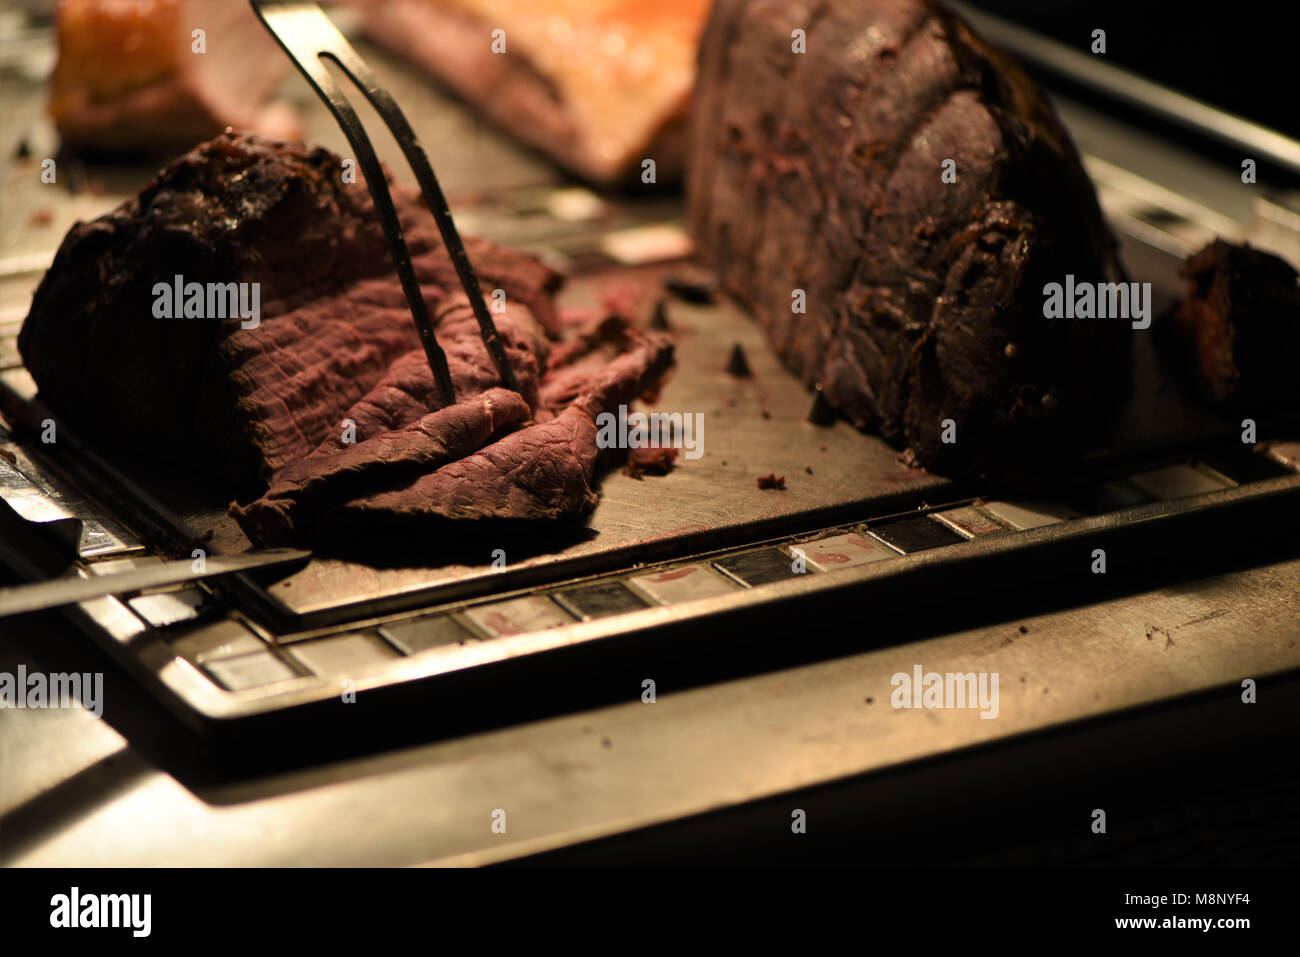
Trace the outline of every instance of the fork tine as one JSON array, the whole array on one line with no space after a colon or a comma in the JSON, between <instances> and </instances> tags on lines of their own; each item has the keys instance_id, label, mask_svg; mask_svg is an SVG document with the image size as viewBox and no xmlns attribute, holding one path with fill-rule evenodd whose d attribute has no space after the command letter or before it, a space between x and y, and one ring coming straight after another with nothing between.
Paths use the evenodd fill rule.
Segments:
<instances>
[{"instance_id":1,"label":"fork tine","mask_svg":"<svg viewBox=\"0 0 1300 957\"><path fill-rule=\"evenodd\" d=\"M508 361L503 344L483 297L480 284L453 221L448 204L425 152L404 114L392 96L379 82L368 66L340 34L337 39L342 46L329 54L360 89L385 122L401 148L414 174L436 222L459 279L476 317L482 338L506 387L518 392L514 371Z\"/></svg>"},{"instance_id":2,"label":"fork tine","mask_svg":"<svg viewBox=\"0 0 1300 957\"><path fill-rule=\"evenodd\" d=\"M456 401L445 354L439 346L413 268L400 223L376 155L356 113L326 69L323 56L335 62L373 105L397 140L413 170L440 231L458 277L479 323L480 333L506 387L517 391L517 383L498 333L485 304L479 283L453 222L444 197L425 154L399 106L316 3L293 0L249 0L256 13L334 115L357 156L390 247L390 251L438 387L448 405Z\"/></svg>"},{"instance_id":3,"label":"fork tine","mask_svg":"<svg viewBox=\"0 0 1300 957\"><path fill-rule=\"evenodd\" d=\"M439 390L446 405L455 404L454 390L445 354L438 343L414 270L402 229L377 157L358 116L320 59L320 54L329 49L331 34L338 33L315 3L281 3L252 0L254 10L333 114L351 145L363 172L385 235L396 270Z\"/></svg>"}]
</instances>

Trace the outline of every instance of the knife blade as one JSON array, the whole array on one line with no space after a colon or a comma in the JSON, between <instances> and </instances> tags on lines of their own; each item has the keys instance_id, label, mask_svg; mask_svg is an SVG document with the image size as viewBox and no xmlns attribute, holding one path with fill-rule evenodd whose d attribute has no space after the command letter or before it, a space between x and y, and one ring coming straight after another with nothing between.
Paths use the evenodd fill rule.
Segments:
<instances>
[{"instance_id":1,"label":"knife blade","mask_svg":"<svg viewBox=\"0 0 1300 957\"><path fill-rule=\"evenodd\" d=\"M137 592L170 585L182 584L229 574L306 562L312 556L309 551L293 549L268 549L239 555L206 557L197 571L193 560L180 560L118 573L84 578L62 578L0 589L0 618L47 609L107 596Z\"/></svg>"}]
</instances>

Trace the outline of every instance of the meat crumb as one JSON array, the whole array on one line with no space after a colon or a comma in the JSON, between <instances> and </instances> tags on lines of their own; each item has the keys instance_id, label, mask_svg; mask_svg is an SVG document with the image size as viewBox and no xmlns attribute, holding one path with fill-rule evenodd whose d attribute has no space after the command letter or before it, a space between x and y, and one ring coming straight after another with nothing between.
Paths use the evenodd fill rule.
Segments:
<instances>
[{"instance_id":1,"label":"meat crumb","mask_svg":"<svg viewBox=\"0 0 1300 957\"><path fill-rule=\"evenodd\" d=\"M635 448L629 450L627 463L623 470L624 474L639 479L646 475L659 476L665 475L673 470L678 452L677 448L652 446L653 447Z\"/></svg>"},{"instance_id":2,"label":"meat crumb","mask_svg":"<svg viewBox=\"0 0 1300 957\"><path fill-rule=\"evenodd\" d=\"M896 460L907 467L913 469L917 469L921 468L921 464L917 458L915 451L910 446L896 456Z\"/></svg>"},{"instance_id":3,"label":"meat crumb","mask_svg":"<svg viewBox=\"0 0 1300 957\"><path fill-rule=\"evenodd\" d=\"M735 343L724 370L733 376L744 378L752 376L752 371L744 351L740 344Z\"/></svg>"},{"instance_id":4,"label":"meat crumb","mask_svg":"<svg viewBox=\"0 0 1300 957\"><path fill-rule=\"evenodd\" d=\"M825 397L822 387L818 384L814 391L814 399L807 417L808 422L821 426L828 426L834 423L838 414Z\"/></svg>"},{"instance_id":5,"label":"meat crumb","mask_svg":"<svg viewBox=\"0 0 1300 957\"><path fill-rule=\"evenodd\" d=\"M785 490L786 488L784 476L777 476L770 472L768 475L758 477L756 481L758 489L770 489Z\"/></svg>"},{"instance_id":6,"label":"meat crumb","mask_svg":"<svg viewBox=\"0 0 1300 957\"><path fill-rule=\"evenodd\" d=\"M48 208L41 208L32 212L29 218L29 225L36 226L47 226L51 224L53 220L53 212Z\"/></svg>"}]
</instances>

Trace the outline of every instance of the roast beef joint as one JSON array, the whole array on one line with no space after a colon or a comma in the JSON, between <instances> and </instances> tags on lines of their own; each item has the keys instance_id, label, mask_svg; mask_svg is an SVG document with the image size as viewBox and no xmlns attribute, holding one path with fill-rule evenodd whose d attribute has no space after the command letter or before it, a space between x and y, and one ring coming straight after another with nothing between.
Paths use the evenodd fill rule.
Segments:
<instances>
[{"instance_id":1,"label":"roast beef joint","mask_svg":"<svg viewBox=\"0 0 1300 957\"><path fill-rule=\"evenodd\" d=\"M1044 315L1044 288L1062 282L1115 283L1124 279L1112 237L1075 149L1043 93L1015 64L983 42L958 16L926 0L839 0L832 4L760 0L717 0L702 39L688 159L689 213L701 252L717 269L723 288L751 310L787 367L853 423L911 450L919 464L941 474L1032 486L1071 465L1123 403L1130 374L1131 324L1121 320L1078 320ZM804 54L791 45L796 29L807 33Z\"/></svg>"},{"instance_id":2,"label":"roast beef joint","mask_svg":"<svg viewBox=\"0 0 1300 957\"><path fill-rule=\"evenodd\" d=\"M626 405L659 384L673 362L670 339L615 316L575 329L559 319L553 298L560 277L535 259L478 239L466 245L486 292L502 289L506 309L493 317L520 388L505 391L427 208L416 191L395 185L393 192L422 291L450 367L457 404L443 407L364 184L342 182L340 158L326 151L228 132L198 147L163 170L141 194L101 218L71 229L36 294L18 344L44 401L99 444L126 444L152 457L224 479L241 497L230 511L255 543L307 544L398 524L406 530L482 521L581 521L596 504L597 417ZM260 289L258 317L160 318L178 278L204 291L215 286Z\"/></svg>"}]
</instances>

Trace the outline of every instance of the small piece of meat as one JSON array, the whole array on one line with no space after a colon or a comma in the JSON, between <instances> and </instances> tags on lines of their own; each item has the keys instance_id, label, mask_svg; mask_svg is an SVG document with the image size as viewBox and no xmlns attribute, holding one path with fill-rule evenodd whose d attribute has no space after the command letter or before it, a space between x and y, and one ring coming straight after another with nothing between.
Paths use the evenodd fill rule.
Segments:
<instances>
[{"instance_id":1,"label":"small piece of meat","mask_svg":"<svg viewBox=\"0 0 1300 957\"><path fill-rule=\"evenodd\" d=\"M635 478L640 478L645 475L658 476L666 475L673 470L678 452L676 448L659 446L648 446L629 449L627 462L623 473Z\"/></svg>"},{"instance_id":2,"label":"small piece of meat","mask_svg":"<svg viewBox=\"0 0 1300 957\"><path fill-rule=\"evenodd\" d=\"M837 412L825 398L824 391L820 386L814 386L814 398L806 418L808 422L820 426L828 426L834 424L838 416Z\"/></svg>"},{"instance_id":3,"label":"small piece of meat","mask_svg":"<svg viewBox=\"0 0 1300 957\"><path fill-rule=\"evenodd\" d=\"M1290 264L1275 255L1249 247L1216 240L1188 259L1181 272L1189 281L1187 295L1155 327L1166 358L1209 401L1263 414L1300 405L1295 362L1300 350L1300 276Z\"/></svg>"},{"instance_id":4,"label":"small piece of meat","mask_svg":"<svg viewBox=\"0 0 1300 957\"><path fill-rule=\"evenodd\" d=\"M301 124L294 110L285 102L266 102L290 64L246 2L217 3L210 0L60 0L56 11L59 58L50 80L49 112L65 144L99 152L162 153L185 148L230 126L284 139L301 136Z\"/></svg>"},{"instance_id":5,"label":"small piece of meat","mask_svg":"<svg viewBox=\"0 0 1300 957\"><path fill-rule=\"evenodd\" d=\"M1123 403L1130 376L1131 325L1127 321L1045 319L1043 289L1050 281L1113 282L1124 278L1115 246L1075 147L1040 89L1014 63L981 40L961 18L929 0L717 0L702 39L688 159L689 212L699 251L717 269L723 290L750 309L785 365L855 425L912 448L925 467L944 474L1029 486L1067 470ZM791 50L794 30L806 30L806 54ZM946 420L956 422L956 442L944 441Z\"/></svg>"},{"instance_id":6,"label":"small piece of meat","mask_svg":"<svg viewBox=\"0 0 1300 957\"><path fill-rule=\"evenodd\" d=\"M724 370L732 376L740 378L751 378L753 374L745 353L741 345L737 342L733 347Z\"/></svg>"},{"instance_id":7,"label":"small piece of meat","mask_svg":"<svg viewBox=\"0 0 1300 957\"><path fill-rule=\"evenodd\" d=\"M640 179L643 159L655 160L655 182L668 182L680 177L687 110L695 74L696 43L710 0L548 0L542 4L517 0L350 0L362 13L362 26L373 39L422 67L506 131L587 179L604 184Z\"/></svg>"},{"instance_id":8,"label":"small piece of meat","mask_svg":"<svg viewBox=\"0 0 1300 957\"><path fill-rule=\"evenodd\" d=\"M772 489L785 490L785 480L784 476L777 476L771 472L767 475L759 476L756 480L758 488L764 490Z\"/></svg>"}]
</instances>

